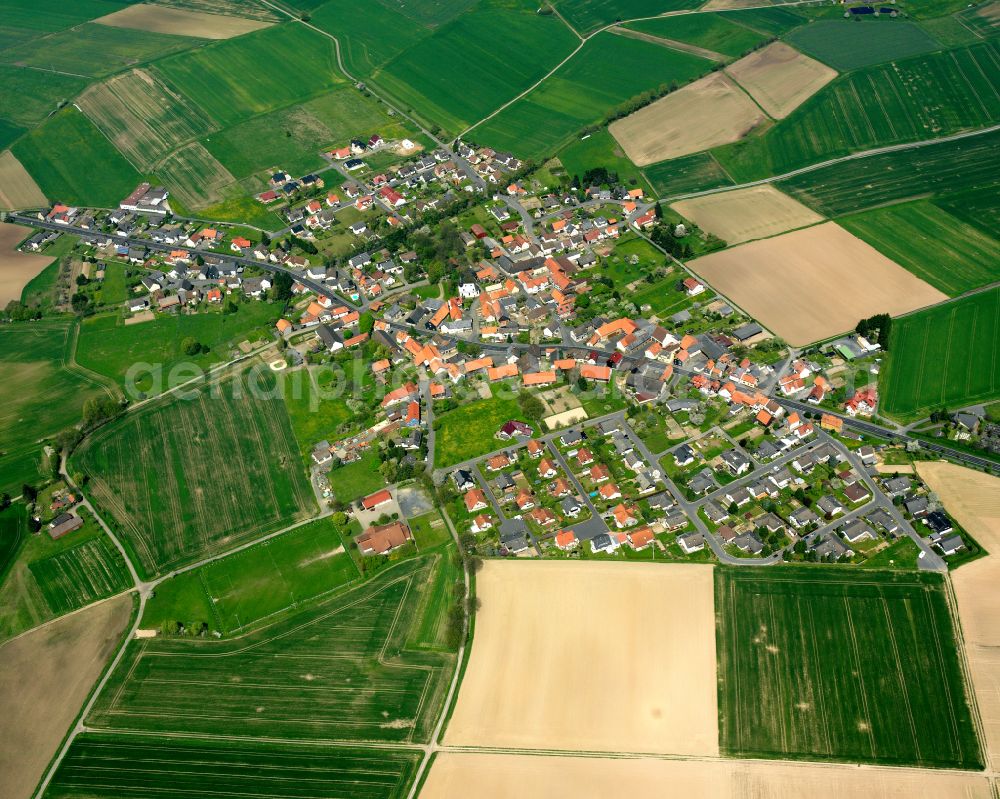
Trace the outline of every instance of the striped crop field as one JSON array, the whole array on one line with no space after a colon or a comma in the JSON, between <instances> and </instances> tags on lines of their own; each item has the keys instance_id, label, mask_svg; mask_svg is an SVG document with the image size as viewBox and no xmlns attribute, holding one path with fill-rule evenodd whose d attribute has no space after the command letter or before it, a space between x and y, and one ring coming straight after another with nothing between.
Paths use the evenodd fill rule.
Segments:
<instances>
[{"instance_id":1,"label":"striped crop field","mask_svg":"<svg viewBox=\"0 0 1000 799\"><path fill-rule=\"evenodd\" d=\"M427 741L442 705L455 660L454 653L442 644L432 648L424 646L425 617L443 614L449 606L451 585L436 580L436 571L449 567L445 555L437 554L406 560L391 566L358 587L311 605L307 610L235 639L168 637L133 641L87 720L89 728L183 735L226 736L237 730L242 737L315 741L374 741L410 743Z\"/></svg>"},{"instance_id":2,"label":"striped crop field","mask_svg":"<svg viewBox=\"0 0 1000 799\"><path fill-rule=\"evenodd\" d=\"M181 398L175 397L151 404L109 425L87 440L76 456L76 465L90 476L92 496L120 531L135 560L146 574L156 574L230 548L304 518L315 507L282 400L251 389L251 382L264 388L274 379L269 373L246 371Z\"/></svg>"},{"instance_id":3,"label":"striped crop field","mask_svg":"<svg viewBox=\"0 0 1000 799\"><path fill-rule=\"evenodd\" d=\"M965 130L985 127L1000 122L1000 45L992 41L961 49L925 55L853 72L834 81L789 116L762 135L713 150L722 165L737 182L761 179L855 152L891 144L932 139Z\"/></svg>"},{"instance_id":4,"label":"striped crop field","mask_svg":"<svg viewBox=\"0 0 1000 799\"><path fill-rule=\"evenodd\" d=\"M934 307L894 321L889 351L879 377L880 411L898 419L920 418L935 409L946 407L954 409L1000 397L1000 295L1000 286L989 290Z\"/></svg>"},{"instance_id":5,"label":"striped crop field","mask_svg":"<svg viewBox=\"0 0 1000 799\"><path fill-rule=\"evenodd\" d=\"M152 799L168 795L173 799L234 799L238 797L267 797L271 799L401 799L415 776L421 754L418 750L370 749L281 744L260 744L243 741L220 741L86 734L75 740L46 792L47 799L122 799Z\"/></svg>"},{"instance_id":6,"label":"striped crop field","mask_svg":"<svg viewBox=\"0 0 1000 799\"><path fill-rule=\"evenodd\" d=\"M749 757L841 760L936 767L980 768L982 760L958 657L947 596L941 575L925 573L896 574L784 567L776 570L719 569L716 573L716 605L718 616L720 746L725 754Z\"/></svg>"},{"instance_id":7,"label":"striped crop field","mask_svg":"<svg viewBox=\"0 0 1000 799\"><path fill-rule=\"evenodd\" d=\"M39 561L31 562L29 568L47 603L54 614L58 615L130 588L132 583L121 554L106 535L102 534L79 545Z\"/></svg>"}]
</instances>

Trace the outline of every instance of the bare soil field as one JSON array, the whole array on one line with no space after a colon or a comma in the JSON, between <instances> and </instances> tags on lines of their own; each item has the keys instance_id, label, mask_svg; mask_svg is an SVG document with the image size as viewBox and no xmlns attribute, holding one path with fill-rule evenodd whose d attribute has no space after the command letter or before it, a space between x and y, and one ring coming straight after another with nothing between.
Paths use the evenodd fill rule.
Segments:
<instances>
[{"instance_id":1,"label":"bare soil field","mask_svg":"<svg viewBox=\"0 0 1000 799\"><path fill-rule=\"evenodd\" d=\"M689 267L721 293L735 302L763 325L794 346L801 346L853 329L859 319L883 312L895 315L939 302L947 297L833 222L822 224L717 252L689 262Z\"/></svg>"},{"instance_id":2,"label":"bare soil field","mask_svg":"<svg viewBox=\"0 0 1000 799\"><path fill-rule=\"evenodd\" d=\"M257 20L154 5L136 4L99 18L95 22L114 27L209 39L226 39L245 34L268 26L272 23Z\"/></svg>"},{"instance_id":3,"label":"bare soil field","mask_svg":"<svg viewBox=\"0 0 1000 799\"><path fill-rule=\"evenodd\" d=\"M671 208L709 232L721 238L731 245L775 235L823 221L822 216L770 185L763 185L679 201L672 204Z\"/></svg>"},{"instance_id":4,"label":"bare soil field","mask_svg":"<svg viewBox=\"0 0 1000 799\"><path fill-rule=\"evenodd\" d=\"M989 780L985 776L912 769L762 762L587 758L447 752L437 755L421 794L422 799L539 799L556 796L571 796L577 799L603 799L612 795L633 799L798 799L985 799L992 796Z\"/></svg>"},{"instance_id":5,"label":"bare soil field","mask_svg":"<svg viewBox=\"0 0 1000 799\"><path fill-rule=\"evenodd\" d=\"M694 755L718 755L717 691L713 571L711 566L594 562L488 562L477 577L477 595L482 599L470 660L444 740L446 744L580 751L618 751Z\"/></svg>"},{"instance_id":6,"label":"bare soil field","mask_svg":"<svg viewBox=\"0 0 1000 799\"><path fill-rule=\"evenodd\" d=\"M32 208L45 206L47 202L46 198L30 175L10 150L0 152L0 209L10 210Z\"/></svg>"},{"instance_id":7,"label":"bare soil field","mask_svg":"<svg viewBox=\"0 0 1000 799\"><path fill-rule=\"evenodd\" d=\"M133 601L129 595L121 595L60 619L5 643L0 649L0 715L4 729L4 744L0 749L0 794L7 799L28 799L119 641L130 619Z\"/></svg>"},{"instance_id":8,"label":"bare soil field","mask_svg":"<svg viewBox=\"0 0 1000 799\"><path fill-rule=\"evenodd\" d=\"M639 167L737 141L768 120L760 108L722 72L716 72L702 78L611 124L609 130L632 161Z\"/></svg>"},{"instance_id":9,"label":"bare soil field","mask_svg":"<svg viewBox=\"0 0 1000 799\"><path fill-rule=\"evenodd\" d=\"M743 87L769 115L777 119L785 118L800 105L838 75L834 69L806 56L784 43L776 42L733 63L725 71Z\"/></svg>"},{"instance_id":10,"label":"bare soil field","mask_svg":"<svg viewBox=\"0 0 1000 799\"><path fill-rule=\"evenodd\" d=\"M984 748L990 763L995 767L1000 761L1000 620L1000 531L1000 479L980 472L945 462L921 462L916 465L919 476L938 495L946 510L991 554L961 567L952 576L973 684L985 733Z\"/></svg>"},{"instance_id":11,"label":"bare soil field","mask_svg":"<svg viewBox=\"0 0 1000 799\"><path fill-rule=\"evenodd\" d=\"M8 223L0 223L0 307L4 307L12 300L20 300L25 285L42 271L53 259L47 256L22 253L14 247L33 232L31 228Z\"/></svg>"}]
</instances>

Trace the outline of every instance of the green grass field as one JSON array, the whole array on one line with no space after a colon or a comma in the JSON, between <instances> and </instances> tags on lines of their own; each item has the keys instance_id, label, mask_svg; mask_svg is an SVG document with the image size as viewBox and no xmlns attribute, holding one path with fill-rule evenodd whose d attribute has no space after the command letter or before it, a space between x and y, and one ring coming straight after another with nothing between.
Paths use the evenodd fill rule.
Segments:
<instances>
[{"instance_id":1,"label":"green grass field","mask_svg":"<svg viewBox=\"0 0 1000 799\"><path fill-rule=\"evenodd\" d=\"M475 400L436 417L435 467L445 467L478 457L492 451L502 448L503 443L494 435L507 420L520 420L525 421L515 398L499 398L495 396L490 399Z\"/></svg>"},{"instance_id":2,"label":"green grass field","mask_svg":"<svg viewBox=\"0 0 1000 799\"><path fill-rule=\"evenodd\" d=\"M16 142L11 149L47 197L63 202L106 207L117 207L119 201L130 193L142 179L135 169L82 113L71 106L60 111Z\"/></svg>"},{"instance_id":3,"label":"green grass field","mask_svg":"<svg viewBox=\"0 0 1000 799\"><path fill-rule=\"evenodd\" d=\"M328 0L311 14L311 24L338 37L341 43L345 69L359 77L370 77L379 68L431 33L429 26L414 23L413 19L403 13L399 5L382 2L373 2L360 6L350 0Z\"/></svg>"},{"instance_id":4,"label":"green grass field","mask_svg":"<svg viewBox=\"0 0 1000 799\"><path fill-rule=\"evenodd\" d=\"M561 14L581 33L585 34L601 27L625 20L656 15L671 11L693 9L702 4L699 0L558 0L556 5Z\"/></svg>"},{"instance_id":5,"label":"green grass field","mask_svg":"<svg viewBox=\"0 0 1000 799\"><path fill-rule=\"evenodd\" d=\"M328 517L308 522L293 530L179 576L157 587L155 596L147 605L142 622L144 628L155 629L178 622L187 625L204 622L212 629L227 633L237 632L279 613L295 609L310 601L339 589L360 576L340 533Z\"/></svg>"},{"instance_id":6,"label":"green grass field","mask_svg":"<svg viewBox=\"0 0 1000 799\"><path fill-rule=\"evenodd\" d=\"M930 201L919 201L872 210L843 218L837 222L919 277L947 294L954 296L1000 279L1000 241L953 216Z\"/></svg>"},{"instance_id":7,"label":"green grass field","mask_svg":"<svg viewBox=\"0 0 1000 799\"><path fill-rule=\"evenodd\" d=\"M71 100L85 88L88 82L86 78L7 66L0 66L0 83L5 87L0 97L0 117L22 126L30 126L40 123L50 113L55 111L59 102Z\"/></svg>"},{"instance_id":8,"label":"green grass field","mask_svg":"<svg viewBox=\"0 0 1000 799\"><path fill-rule=\"evenodd\" d=\"M576 139L559 151L557 156L564 167L568 175L582 177L590 169L602 167L618 175L620 181L627 185L641 188L648 193L652 187L643 176L641 170L634 166L605 127L594 132L585 139Z\"/></svg>"},{"instance_id":9,"label":"green grass field","mask_svg":"<svg viewBox=\"0 0 1000 799\"><path fill-rule=\"evenodd\" d=\"M635 96L663 85L682 85L707 71L713 62L646 42L605 32L594 37L569 61L539 87L470 134L470 138L499 149L510 150L521 157L540 160L571 141L575 134L586 126L599 123L616 108Z\"/></svg>"},{"instance_id":10,"label":"green grass field","mask_svg":"<svg viewBox=\"0 0 1000 799\"><path fill-rule=\"evenodd\" d=\"M379 455L374 449L367 449L360 459L351 463L341 466L330 474L331 484L337 499L343 502L351 502L385 487L385 482L378 470L380 463Z\"/></svg>"},{"instance_id":11,"label":"green grass field","mask_svg":"<svg viewBox=\"0 0 1000 799\"><path fill-rule=\"evenodd\" d=\"M62 72L84 77L100 77L161 57L200 46L205 40L88 23L51 35L41 41L33 40L0 52L0 62Z\"/></svg>"},{"instance_id":12,"label":"green grass field","mask_svg":"<svg viewBox=\"0 0 1000 799\"><path fill-rule=\"evenodd\" d=\"M806 18L791 9L776 7L772 8L760 8L722 12L720 16L769 36L781 36L806 22Z\"/></svg>"},{"instance_id":13,"label":"green grass field","mask_svg":"<svg viewBox=\"0 0 1000 799\"><path fill-rule=\"evenodd\" d=\"M718 619L720 745L725 754L748 757L836 760L936 767L981 768L982 760L965 692L945 587L939 574L896 574L784 567L769 570L719 569L715 572Z\"/></svg>"},{"instance_id":14,"label":"green grass field","mask_svg":"<svg viewBox=\"0 0 1000 799\"><path fill-rule=\"evenodd\" d=\"M718 14L698 14L643 21L628 24L628 28L662 38L686 43L735 58L743 55L765 40L765 35L737 22Z\"/></svg>"},{"instance_id":15,"label":"green grass field","mask_svg":"<svg viewBox=\"0 0 1000 799\"><path fill-rule=\"evenodd\" d=\"M154 71L171 86L202 109L220 125L224 127L320 94L343 84L345 80L337 68L333 41L301 25L285 24L209 45L196 51L158 61Z\"/></svg>"},{"instance_id":16,"label":"green grass field","mask_svg":"<svg viewBox=\"0 0 1000 799\"><path fill-rule=\"evenodd\" d=\"M0 490L17 496L24 482L38 482L42 451L41 440L52 436L80 421L84 401L105 391L103 387L80 372L67 366L70 356L74 323L63 318L37 322L5 325L0 340L0 365L3 371L4 401L0 407Z\"/></svg>"},{"instance_id":17,"label":"green grass field","mask_svg":"<svg viewBox=\"0 0 1000 799\"><path fill-rule=\"evenodd\" d=\"M120 4L111 0L76 0L71 5L59 0L40 0L29 5L19 0L0 0L0 10L5 24L15 28L28 29L42 33L55 32L79 25L95 18L121 10Z\"/></svg>"},{"instance_id":18,"label":"green grass field","mask_svg":"<svg viewBox=\"0 0 1000 799\"><path fill-rule=\"evenodd\" d=\"M326 367L313 367L309 371L299 370L286 372L279 378L282 384L282 393L297 442L304 458L309 458L315 444L322 440L334 441L342 437L346 431L358 428L352 421L355 416L346 402L352 396L345 390L344 396L337 396L338 384L332 370Z\"/></svg>"},{"instance_id":19,"label":"green grass field","mask_svg":"<svg viewBox=\"0 0 1000 799\"><path fill-rule=\"evenodd\" d=\"M995 195L1000 182L997 172L997 164L1000 157L1000 132L994 132L955 141L864 158L815 170L778 183L778 187L824 215L836 216L906 199L946 193L975 191Z\"/></svg>"},{"instance_id":20,"label":"green grass field","mask_svg":"<svg viewBox=\"0 0 1000 799\"><path fill-rule=\"evenodd\" d=\"M476 6L414 45L385 65L372 80L408 108L412 108L418 115L453 135L474 123L533 84L573 50L579 40L555 15L539 16L533 0L481 0ZM503 31L503 47L482 32L493 26Z\"/></svg>"},{"instance_id":21,"label":"green grass field","mask_svg":"<svg viewBox=\"0 0 1000 799\"><path fill-rule=\"evenodd\" d=\"M449 556L438 554L404 560L387 568L361 585L254 632L229 640L165 637L132 643L87 720L89 728L200 735L230 735L235 727L246 738L412 742L427 741L441 707L455 660L454 652L443 646L432 648L423 645L423 615L442 616L451 599L451 585L441 587L434 572L448 567Z\"/></svg>"},{"instance_id":22,"label":"green grass field","mask_svg":"<svg viewBox=\"0 0 1000 799\"><path fill-rule=\"evenodd\" d=\"M906 58L939 49L940 44L922 28L914 23L888 17L857 22L846 19L817 20L799 28L788 36L788 42L808 55L826 63L842 72L888 61Z\"/></svg>"},{"instance_id":23,"label":"green grass field","mask_svg":"<svg viewBox=\"0 0 1000 799\"><path fill-rule=\"evenodd\" d=\"M236 313L232 314L210 311L191 315L171 314L159 315L154 320L134 325L125 325L117 314L90 317L82 323L77 356L80 365L117 382L132 394L139 392L152 396L193 377L198 369L203 370L233 357L230 349L243 340L261 341L281 313L281 305L264 302L249 301L239 305ZM187 356L182 351L182 342L190 336L210 350L193 357ZM136 377L128 377L134 367Z\"/></svg>"},{"instance_id":24,"label":"green grass field","mask_svg":"<svg viewBox=\"0 0 1000 799\"><path fill-rule=\"evenodd\" d=\"M1000 45L990 42L972 47L923 56L850 73L835 81L765 133L712 151L737 183L778 175L813 163L888 144L924 140L995 124L1000 118L1000 97L995 88L1000 79Z\"/></svg>"},{"instance_id":25,"label":"green grass field","mask_svg":"<svg viewBox=\"0 0 1000 799\"><path fill-rule=\"evenodd\" d=\"M406 127L407 122L389 116L385 107L373 97L365 95L351 87L342 87L323 94L305 103L304 108L325 127L329 134L329 141L343 146L351 137L368 137L377 132L387 139L409 136L413 138L417 135Z\"/></svg>"},{"instance_id":26,"label":"green grass field","mask_svg":"<svg viewBox=\"0 0 1000 799\"><path fill-rule=\"evenodd\" d=\"M894 321L889 352L879 378L880 412L901 419L919 418L940 407L958 408L974 403L990 401L1000 396L1000 349L996 346L1000 338L1000 286L989 290L920 312Z\"/></svg>"},{"instance_id":27,"label":"green grass field","mask_svg":"<svg viewBox=\"0 0 1000 799\"><path fill-rule=\"evenodd\" d=\"M270 743L212 741L205 739L170 738L169 742L155 736L122 736L89 733L75 739L45 795L53 799L87 796L93 799L114 799L126 795L132 799L150 799L167 793L174 799L233 799L237 797L266 796L270 799L301 799L305 790L312 799L339 799L348 795L354 799L403 799L415 775L421 756L420 751L340 747L318 748L314 746Z\"/></svg>"},{"instance_id":28,"label":"green grass field","mask_svg":"<svg viewBox=\"0 0 1000 799\"><path fill-rule=\"evenodd\" d=\"M85 542L73 548L39 561L29 564L29 568L52 612L58 615L130 588L132 583L123 558L105 534Z\"/></svg>"},{"instance_id":29,"label":"green grass field","mask_svg":"<svg viewBox=\"0 0 1000 799\"><path fill-rule=\"evenodd\" d=\"M304 518L316 508L312 494L304 475L283 403L273 392L274 374L264 370L248 370L197 389L150 404L105 427L86 440L74 455L74 466L90 476L90 493L125 539L138 568L146 574L157 574L228 549Z\"/></svg>"},{"instance_id":30,"label":"green grass field","mask_svg":"<svg viewBox=\"0 0 1000 799\"><path fill-rule=\"evenodd\" d=\"M992 188L977 189L967 192L947 195L935 200L935 204L943 210L996 240L1000 240L1000 194Z\"/></svg>"}]
</instances>

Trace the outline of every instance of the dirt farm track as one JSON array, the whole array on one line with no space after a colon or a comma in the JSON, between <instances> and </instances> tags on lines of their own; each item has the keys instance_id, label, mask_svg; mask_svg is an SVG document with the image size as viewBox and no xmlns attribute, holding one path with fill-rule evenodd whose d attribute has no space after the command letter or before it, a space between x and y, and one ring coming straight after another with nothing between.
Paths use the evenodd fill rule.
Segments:
<instances>
[{"instance_id":1,"label":"dirt farm track","mask_svg":"<svg viewBox=\"0 0 1000 799\"><path fill-rule=\"evenodd\" d=\"M130 618L132 600L130 596L120 595L57 620L5 643L0 649L0 715L5 740L0 750L0 795L7 799L28 799L116 646Z\"/></svg>"}]
</instances>

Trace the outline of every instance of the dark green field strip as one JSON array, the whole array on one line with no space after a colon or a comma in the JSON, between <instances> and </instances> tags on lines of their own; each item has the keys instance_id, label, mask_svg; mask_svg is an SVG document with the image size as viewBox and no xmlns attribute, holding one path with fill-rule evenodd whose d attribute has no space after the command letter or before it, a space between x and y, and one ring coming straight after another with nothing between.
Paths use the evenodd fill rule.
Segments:
<instances>
[{"instance_id":1,"label":"dark green field strip","mask_svg":"<svg viewBox=\"0 0 1000 799\"><path fill-rule=\"evenodd\" d=\"M734 184L710 153L698 153L654 164L644 169L644 173L659 196L666 197L692 192L701 191Z\"/></svg>"},{"instance_id":2,"label":"dark green field strip","mask_svg":"<svg viewBox=\"0 0 1000 799\"><path fill-rule=\"evenodd\" d=\"M737 10L720 12L720 16L769 36L780 36L797 27L806 23L807 19L792 9L774 8L760 8L741 11Z\"/></svg>"},{"instance_id":3,"label":"dark green field strip","mask_svg":"<svg viewBox=\"0 0 1000 799\"><path fill-rule=\"evenodd\" d=\"M560 0L556 4L559 11L576 30L585 34L598 28L623 20L658 15L666 12L691 9L695 9L702 4L702 0Z\"/></svg>"},{"instance_id":4,"label":"dark green field strip","mask_svg":"<svg viewBox=\"0 0 1000 799\"><path fill-rule=\"evenodd\" d=\"M976 191L994 198L1000 185L1000 130L954 141L854 160L826 167L779 182L777 186L821 213L831 217L921 196Z\"/></svg>"},{"instance_id":5,"label":"dark green field strip","mask_svg":"<svg viewBox=\"0 0 1000 799\"><path fill-rule=\"evenodd\" d=\"M934 204L973 227L1000 240L1000 191L994 189L979 190L946 196L936 200ZM996 166L1000 170L1000 162Z\"/></svg>"},{"instance_id":6,"label":"dark green field strip","mask_svg":"<svg viewBox=\"0 0 1000 799\"><path fill-rule=\"evenodd\" d=\"M68 612L94 601L128 589L132 584L122 556L105 534L56 555L30 564L29 568L52 612L57 615Z\"/></svg>"},{"instance_id":7,"label":"dark green field strip","mask_svg":"<svg viewBox=\"0 0 1000 799\"><path fill-rule=\"evenodd\" d=\"M760 136L715 149L714 153L728 172L737 182L761 179L848 154L889 144L926 140L969 129L986 127L1000 120L1000 46L990 41L973 47L931 54L853 72L834 81L785 119Z\"/></svg>"},{"instance_id":8,"label":"dark green field strip","mask_svg":"<svg viewBox=\"0 0 1000 799\"><path fill-rule=\"evenodd\" d=\"M877 20L865 20L862 24L850 19L818 20L799 28L788 36L788 42L809 55L828 64L838 70L843 71L926 53L940 48L939 43L915 23L885 18Z\"/></svg>"},{"instance_id":9,"label":"dark green field strip","mask_svg":"<svg viewBox=\"0 0 1000 799\"><path fill-rule=\"evenodd\" d=\"M931 201L918 201L871 210L837 220L841 225L873 246L885 255L946 294L956 296L984 285L1000 280L1000 241L953 216Z\"/></svg>"},{"instance_id":10,"label":"dark green field strip","mask_svg":"<svg viewBox=\"0 0 1000 799\"><path fill-rule=\"evenodd\" d=\"M39 0L28 4L21 0L0 0L0 14L5 24L13 27L34 30L40 33L49 33L73 27L98 17L121 10L121 5L111 0L75 0L71 4L61 0Z\"/></svg>"},{"instance_id":11,"label":"dark green field strip","mask_svg":"<svg viewBox=\"0 0 1000 799\"><path fill-rule=\"evenodd\" d=\"M314 500L303 473L282 399L265 392L275 379L268 371L229 377L187 397L175 397L146 407L102 429L77 452L76 462L92 479L92 495L114 521L145 574L158 574L294 523L314 509Z\"/></svg>"},{"instance_id":12,"label":"dark green field strip","mask_svg":"<svg viewBox=\"0 0 1000 799\"><path fill-rule=\"evenodd\" d=\"M447 613L449 603L427 597L451 588L435 579L432 570L446 567L442 556L430 556L400 563L362 585L238 639L201 641L170 637L132 644L87 721L91 727L185 734L223 735L238 730L241 736L321 740L366 740L406 742L427 740L441 703L454 660L450 652L407 649L412 630L426 627L425 615Z\"/></svg>"},{"instance_id":13,"label":"dark green field strip","mask_svg":"<svg viewBox=\"0 0 1000 799\"><path fill-rule=\"evenodd\" d=\"M247 798L290 799L394 799L404 796L415 774L422 753L418 751L337 747L329 748L276 744L262 745L253 743L85 734L74 741L45 795L51 799L87 797L91 799L134 799L169 796L173 799Z\"/></svg>"},{"instance_id":14,"label":"dark green field strip","mask_svg":"<svg viewBox=\"0 0 1000 799\"><path fill-rule=\"evenodd\" d=\"M17 503L0 512L0 583L2 583L10 566L14 560L27 533L27 509L25 505Z\"/></svg>"},{"instance_id":15,"label":"dark green field strip","mask_svg":"<svg viewBox=\"0 0 1000 799\"><path fill-rule=\"evenodd\" d=\"M764 574L733 569L716 571L716 597L721 619L718 630L720 681L720 742L725 752L736 756L842 760L941 767L981 767L981 758L963 684L946 596L940 575L892 575L874 572L859 575L833 569L827 572L779 568Z\"/></svg>"},{"instance_id":16,"label":"dark green field strip","mask_svg":"<svg viewBox=\"0 0 1000 799\"><path fill-rule=\"evenodd\" d=\"M1000 296L1000 287L916 313L894 321L890 348L879 378L881 412L900 418L919 418L934 409L945 407L956 408L1000 397Z\"/></svg>"},{"instance_id":17,"label":"dark green field strip","mask_svg":"<svg viewBox=\"0 0 1000 799\"><path fill-rule=\"evenodd\" d=\"M738 57L748 52L765 40L767 36L737 22L717 14L698 14L662 18L642 21L628 24L628 28L668 40L678 41L710 50L733 57Z\"/></svg>"}]
</instances>

